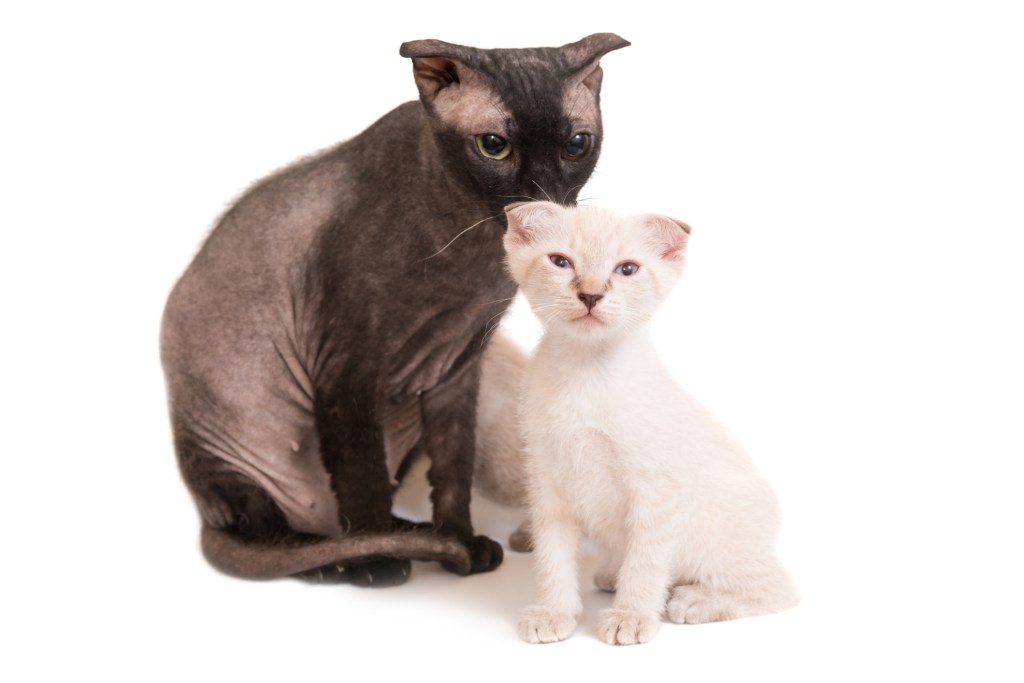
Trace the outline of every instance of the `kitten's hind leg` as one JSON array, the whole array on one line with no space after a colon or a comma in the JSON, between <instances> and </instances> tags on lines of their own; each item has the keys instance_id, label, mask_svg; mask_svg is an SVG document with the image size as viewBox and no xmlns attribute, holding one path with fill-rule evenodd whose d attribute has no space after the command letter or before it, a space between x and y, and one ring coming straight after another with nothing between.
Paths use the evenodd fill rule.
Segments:
<instances>
[{"instance_id":1,"label":"kitten's hind leg","mask_svg":"<svg viewBox=\"0 0 1024 683\"><path fill-rule=\"evenodd\" d=\"M509 544L511 549L517 552L528 553L533 551L533 537L529 520L522 523L509 537Z\"/></svg>"},{"instance_id":2,"label":"kitten's hind leg","mask_svg":"<svg viewBox=\"0 0 1024 683\"><path fill-rule=\"evenodd\" d=\"M620 556L607 550L602 549L599 555L599 565L593 577L594 583L597 588L602 591L613 593L615 592L617 579L622 560Z\"/></svg>"},{"instance_id":3,"label":"kitten's hind leg","mask_svg":"<svg viewBox=\"0 0 1024 683\"><path fill-rule=\"evenodd\" d=\"M676 586L672 591L671 596L667 604L667 616L672 622L682 624L693 624L727 620L737 617L735 601L728 594L716 593L698 584Z\"/></svg>"},{"instance_id":4,"label":"kitten's hind leg","mask_svg":"<svg viewBox=\"0 0 1024 683\"><path fill-rule=\"evenodd\" d=\"M799 597L788 575L780 569L777 574L744 584L738 584L736 590L726 591L715 591L700 583L674 586L666 607L667 616L672 622L691 624L714 622L778 612L789 608L799 603Z\"/></svg>"}]
</instances>

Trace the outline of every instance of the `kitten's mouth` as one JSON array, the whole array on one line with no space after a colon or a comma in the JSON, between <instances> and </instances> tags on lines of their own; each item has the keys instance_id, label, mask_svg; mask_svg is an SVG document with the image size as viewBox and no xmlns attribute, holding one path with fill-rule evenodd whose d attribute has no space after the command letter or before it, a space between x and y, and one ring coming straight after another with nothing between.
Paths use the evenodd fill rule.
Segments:
<instances>
[{"instance_id":1,"label":"kitten's mouth","mask_svg":"<svg viewBox=\"0 0 1024 683\"><path fill-rule=\"evenodd\" d=\"M572 319L572 322L582 325L586 327L591 326L603 325L605 322L592 311L586 313Z\"/></svg>"}]
</instances>

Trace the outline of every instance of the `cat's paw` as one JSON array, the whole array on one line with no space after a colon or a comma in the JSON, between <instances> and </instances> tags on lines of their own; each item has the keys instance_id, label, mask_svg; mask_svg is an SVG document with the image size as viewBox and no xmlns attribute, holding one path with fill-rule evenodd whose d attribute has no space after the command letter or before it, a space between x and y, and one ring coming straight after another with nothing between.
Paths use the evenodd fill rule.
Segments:
<instances>
[{"instance_id":1,"label":"cat's paw","mask_svg":"<svg viewBox=\"0 0 1024 683\"><path fill-rule=\"evenodd\" d=\"M570 635L576 626L576 619L572 614L556 612L546 607L540 606L532 606L525 609L521 615L518 625L518 633L523 640L532 643L548 643L562 641Z\"/></svg>"},{"instance_id":2,"label":"cat's paw","mask_svg":"<svg viewBox=\"0 0 1024 683\"><path fill-rule=\"evenodd\" d=\"M207 496L203 495L196 497L196 502L201 518L212 527L216 529L224 529L236 525L236 515L228 503L218 496Z\"/></svg>"},{"instance_id":3,"label":"cat's paw","mask_svg":"<svg viewBox=\"0 0 1024 683\"><path fill-rule=\"evenodd\" d=\"M359 563L329 565L295 574L295 577L311 583L332 584L346 583L363 587L383 588L405 584L411 573L411 561L388 558L381 558Z\"/></svg>"},{"instance_id":4,"label":"cat's paw","mask_svg":"<svg viewBox=\"0 0 1024 683\"><path fill-rule=\"evenodd\" d=\"M513 551L525 553L531 552L533 548L533 541L531 532L529 522L525 522L511 534L509 538L509 543L510 547Z\"/></svg>"},{"instance_id":5,"label":"cat's paw","mask_svg":"<svg viewBox=\"0 0 1024 683\"><path fill-rule=\"evenodd\" d=\"M500 544L483 535L474 537L465 543L470 559L469 571L467 572L462 568L450 562L442 562L442 566L449 571L462 575L486 572L496 569L501 563L503 559L503 550Z\"/></svg>"},{"instance_id":6,"label":"cat's paw","mask_svg":"<svg viewBox=\"0 0 1024 683\"><path fill-rule=\"evenodd\" d=\"M653 639L660 628L660 620L657 614L645 614L614 608L609 608L602 613L598 628L598 635L601 640L610 645L625 645L645 643Z\"/></svg>"},{"instance_id":7,"label":"cat's paw","mask_svg":"<svg viewBox=\"0 0 1024 683\"><path fill-rule=\"evenodd\" d=\"M730 607L730 601L723 596L717 595L699 585L682 585L674 588L667 604L666 611L668 617L672 622L682 624L696 624L727 620L736 617Z\"/></svg>"},{"instance_id":8,"label":"cat's paw","mask_svg":"<svg viewBox=\"0 0 1024 683\"><path fill-rule=\"evenodd\" d=\"M393 515L391 517L393 531L418 531L416 530L432 531L436 530L434 524L426 521L415 522Z\"/></svg>"},{"instance_id":9,"label":"cat's paw","mask_svg":"<svg viewBox=\"0 0 1024 683\"><path fill-rule=\"evenodd\" d=\"M607 592L615 592L616 588L616 583L617 577L615 573L610 571L597 571L594 576L594 585L600 590Z\"/></svg>"}]
</instances>

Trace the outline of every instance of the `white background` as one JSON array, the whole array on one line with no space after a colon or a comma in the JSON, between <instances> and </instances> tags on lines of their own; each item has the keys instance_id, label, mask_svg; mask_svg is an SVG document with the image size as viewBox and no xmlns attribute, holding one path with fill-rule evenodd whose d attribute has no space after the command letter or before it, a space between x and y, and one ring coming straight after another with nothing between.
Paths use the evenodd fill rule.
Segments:
<instances>
[{"instance_id":1,"label":"white background","mask_svg":"<svg viewBox=\"0 0 1024 683\"><path fill-rule=\"evenodd\" d=\"M899 681L938 676L984 681L1022 680L1021 456L1024 381L1021 252L1024 223L1024 25L1008 2L652 3L613 3L348 3L217 4L81 3L0 10L0 178L3 434L2 676L6 680L240 680L465 679L682 680ZM595 639L595 615L609 598L588 591L586 618L570 640L553 646L519 643L513 622L533 593L529 556L510 553L498 572L461 579L420 563L407 586L383 591L232 580L207 568L197 549L197 519L174 465L156 345L163 299L220 212L256 178L301 156L349 137L416 92L400 42L427 37L484 47L559 45L597 31L615 31L634 44L604 58L605 149L598 171L581 196L611 208L668 213L694 225L687 272L658 320L657 340L676 373L744 441L780 495L786 519L780 549L804 593L803 606L780 615L702 626L665 625L652 644L616 650ZM477 528L504 541L518 516L479 504ZM402 504L425 515L422 487L411 487ZM535 331L525 315L512 328L527 342Z\"/></svg>"}]
</instances>

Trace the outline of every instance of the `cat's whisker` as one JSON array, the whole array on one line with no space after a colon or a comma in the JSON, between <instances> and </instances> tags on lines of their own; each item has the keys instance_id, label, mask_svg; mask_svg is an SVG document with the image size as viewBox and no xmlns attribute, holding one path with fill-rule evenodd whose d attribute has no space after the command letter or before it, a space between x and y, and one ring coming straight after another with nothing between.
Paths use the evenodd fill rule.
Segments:
<instances>
[{"instance_id":1,"label":"cat's whisker","mask_svg":"<svg viewBox=\"0 0 1024 683\"><path fill-rule=\"evenodd\" d=\"M537 181L531 180L532 183L538 187L544 195L548 201L554 203L551 197Z\"/></svg>"},{"instance_id":2,"label":"cat's whisker","mask_svg":"<svg viewBox=\"0 0 1024 683\"><path fill-rule=\"evenodd\" d=\"M500 299L488 302L484 302L473 305L480 306L484 306L511 301L516 297L510 297L508 298Z\"/></svg>"},{"instance_id":3,"label":"cat's whisker","mask_svg":"<svg viewBox=\"0 0 1024 683\"><path fill-rule=\"evenodd\" d=\"M456 241L466 233L484 223L492 219L499 217L502 214L496 214L484 218L458 233L455 237L437 252L419 261L422 262L438 256L451 246Z\"/></svg>"},{"instance_id":4,"label":"cat's whisker","mask_svg":"<svg viewBox=\"0 0 1024 683\"><path fill-rule=\"evenodd\" d=\"M501 321L500 319L494 323L487 326L484 333L481 338L479 348L484 348L490 339L500 326Z\"/></svg>"},{"instance_id":5,"label":"cat's whisker","mask_svg":"<svg viewBox=\"0 0 1024 683\"><path fill-rule=\"evenodd\" d=\"M583 188L583 184L577 184L566 191L562 198L561 204L564 206L568 205L566 201L568 197L572 192Z\"/></svg>"},{"instance_id":6,"label":"cat's whisker","mask_svg":"<svg viewBox=\"0 0 1024 683\"><path fill-rule=\"evenodd\" d=\"M526 195L495 195L498 197L504 199L509 199L518 200L526 202L532 201L536 201L535 199Z\"/></svg>"}]
</instances>

